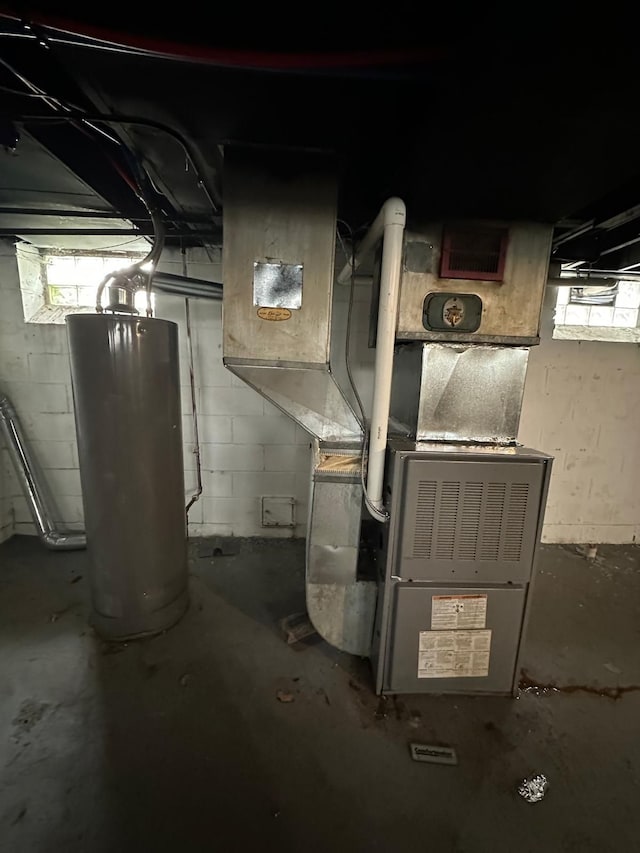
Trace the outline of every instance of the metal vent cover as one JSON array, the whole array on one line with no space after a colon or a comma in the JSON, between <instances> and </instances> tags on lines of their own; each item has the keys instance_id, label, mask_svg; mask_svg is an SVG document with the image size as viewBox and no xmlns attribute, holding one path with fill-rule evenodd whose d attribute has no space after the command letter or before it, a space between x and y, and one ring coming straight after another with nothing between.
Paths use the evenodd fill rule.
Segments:
<instances>
[{"instance_id":1,"label":"metal vent cover","mask_svg":"<svg viewBox=\"0 0 640 853\"><path fill-rule=\"evenodd\" d=\"M398 559L394 574L404 579L425 580L452 579L458 581L516 582L528 579L531 571L543 482L543 465L533 463L506 461L476 462L456 460L443 461L415 458L406 461L402 492Z\"/></svg>"}]
</instances>

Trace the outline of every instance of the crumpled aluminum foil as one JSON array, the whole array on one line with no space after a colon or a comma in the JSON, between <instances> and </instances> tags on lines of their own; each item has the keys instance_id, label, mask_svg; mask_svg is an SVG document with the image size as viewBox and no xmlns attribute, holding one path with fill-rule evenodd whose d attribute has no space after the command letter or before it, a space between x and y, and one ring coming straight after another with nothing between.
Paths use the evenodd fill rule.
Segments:
<instances>
[{"instance_id":1,"label":"crumpled aluminum foil","mask_svg":"<svg viewBox=\"0 0 640 853\"><path fill-rule=\"evenodd\" d=\"M528 802L533 803L542 800L546 793L548 786L548 780L544 774L538 774L524 779L518 787L518 793Z\"/></svg>"}]
</instances>

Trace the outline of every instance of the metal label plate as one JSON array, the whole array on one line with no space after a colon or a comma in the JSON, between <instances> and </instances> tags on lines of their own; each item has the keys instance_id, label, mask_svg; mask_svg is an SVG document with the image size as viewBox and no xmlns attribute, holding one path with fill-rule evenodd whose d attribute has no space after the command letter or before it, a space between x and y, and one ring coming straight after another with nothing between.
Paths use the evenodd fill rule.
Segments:
<instances>
[{"instance_id":1,"label":"metal label plate","mask_svg":"<svg viewBox=\"0 0 640 853\"><path fill-rule=\"evenodd\" d=\"M457 765L458 761L455 749L451 747L416 743L410 743L411 758L416 761L448 765Z\"/></svg>"}]
</instances>

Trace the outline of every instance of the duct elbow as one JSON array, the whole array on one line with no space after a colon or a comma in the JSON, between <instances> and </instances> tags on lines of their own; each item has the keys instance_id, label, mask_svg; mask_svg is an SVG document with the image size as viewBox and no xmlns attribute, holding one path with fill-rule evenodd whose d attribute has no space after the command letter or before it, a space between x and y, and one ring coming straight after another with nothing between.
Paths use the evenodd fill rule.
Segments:
<instances>
[{"instance_id":1,"label":"duct elbow","mask_svg":"<svg viewBox=\"0 0 640 853\"><path fill-rule=\"evenodd\" d=\"M86 534L80 531L48 531L40 536L42 542L49 550L60 551L81 550L86 548L87 543Z\"/></svg>"}]
</instances>

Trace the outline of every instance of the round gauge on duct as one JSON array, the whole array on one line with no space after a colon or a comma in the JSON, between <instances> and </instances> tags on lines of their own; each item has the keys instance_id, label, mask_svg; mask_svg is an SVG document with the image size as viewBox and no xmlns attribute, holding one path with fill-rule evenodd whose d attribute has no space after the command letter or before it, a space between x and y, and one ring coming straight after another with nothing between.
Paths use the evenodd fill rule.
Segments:
<instances>
[{"instance_id":1,"label":"round gauge on duct","mask_svg":"<svg viewBox=\"0 0 640 853\"><path fill-rule=\"evenodd\" d=\"M475 294L454 294L446 292L437 292L426 295L423 306L423 327L430 331L467 333L478 331L482 315L482 300Z\"/></svg>"}]
</instances>

